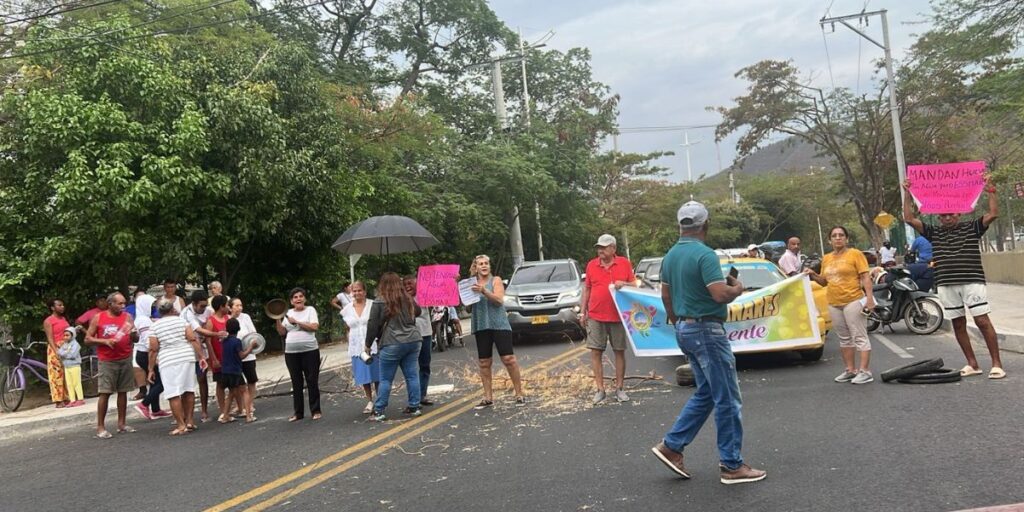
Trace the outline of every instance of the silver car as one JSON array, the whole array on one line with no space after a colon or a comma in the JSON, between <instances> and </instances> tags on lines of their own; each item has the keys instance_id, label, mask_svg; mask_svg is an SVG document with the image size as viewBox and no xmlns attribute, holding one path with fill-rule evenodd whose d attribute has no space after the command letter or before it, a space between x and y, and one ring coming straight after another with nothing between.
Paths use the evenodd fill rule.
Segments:
<instances>
[{"instance_id":1,"label":"silver car","mask_svg":"<svg viewBox=\"0 0 1024 512\"><path fill-rule=\"evenodd\" d=\"M517 340L522 340L525 336L564 335L576 340L581 339L584 335L578 319L583 284L577 261L569 259L526 262L515 271L506 286L504 303L513 332Z\"/></svg>"}]
</instances>

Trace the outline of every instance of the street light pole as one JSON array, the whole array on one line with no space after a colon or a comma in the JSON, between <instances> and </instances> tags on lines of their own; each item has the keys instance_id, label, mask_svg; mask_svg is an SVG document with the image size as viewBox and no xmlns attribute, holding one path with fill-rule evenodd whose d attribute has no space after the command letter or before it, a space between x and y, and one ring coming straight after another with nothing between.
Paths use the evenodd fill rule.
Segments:
<instances>
[{"instance_id":1,"label":"street light pole","mask_svg":"<svg viewBox=\"0 0 1024 512\"><path fill-rule=\"evenodd\" d=\"M899 107L896 94L896 83L893 70L890 41L886 9L876 11L821 19L819 23L822 27L827 23L831 24L834 30L835 23L840 23L883 50L886 71L890 110L898 172L901 206L904 202L906 192L902 185L906 178L906 167L899 114ZM847 21L853 19L866 19L876 15L880 16L882 25L883 40L881 44L857 28L851 25ZM910 226L904 223L906 238L908 242L915 237L914 229Z\"/></svg>"}]
</instances>

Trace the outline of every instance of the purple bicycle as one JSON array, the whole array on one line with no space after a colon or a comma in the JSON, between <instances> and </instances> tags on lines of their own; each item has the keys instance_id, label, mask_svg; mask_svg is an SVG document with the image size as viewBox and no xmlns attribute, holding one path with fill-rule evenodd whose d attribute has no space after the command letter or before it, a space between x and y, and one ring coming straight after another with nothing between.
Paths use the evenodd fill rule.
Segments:
<instances>
[{"instance_id":1,"label":"purple bicycle","mask_svg":"<svg viewBox=\"0 0 1024 512\"><path fill-rule=\"evenodd\" d=\"M41 381L48 384L46 364L25 356L25 352L35 345L46 345L46 342L32 342L30 336L26 336L26 343L25 347L16 347L9 341L0 348L0 409L6 412L15 412L20 406L24 398L28 385L26 369ZM95 355L82 356L82 377L83 381L95 379L98 371L98 364Z\"/></svg>"}]
</instances>

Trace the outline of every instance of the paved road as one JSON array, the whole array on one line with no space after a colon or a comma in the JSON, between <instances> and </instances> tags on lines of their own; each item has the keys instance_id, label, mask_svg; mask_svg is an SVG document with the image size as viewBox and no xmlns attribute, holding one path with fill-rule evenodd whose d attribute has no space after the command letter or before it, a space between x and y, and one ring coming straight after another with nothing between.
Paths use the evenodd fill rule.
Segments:
<instances>
[{"instance_id":1,"label":"paved road","mask_svg":"<svg viewBox=\"0 0 1024 512\"><path fill-rule=\"evenodd\" d=\"M1024 502L1024 453L1021 438L1024 355L1003 354L1010 377L999 383L976 377L958 384L925 386L873 384L858 387L830 382L842 368L833 342L819 363L803 363L794 355L749 356L740 359L746 433L744 454L748 462L770 472L763 483L727 487L718 483L713 422L686 452L693 480L680 481L653 459L650 452L692 390L656 380L630 379L632 402L591 407L579 349L555 342L518 348L532 386L533 403L521 409L504 400L494 410L474 411L471 383L472 353L459 349L438 356L435 381L454 384L456 389L422 418L365 423L360 397L343 389L341 377L328 384L324 420L286 424L290 401L286 396L258 400L258 424L204 425L198 433L182 438L167 438L167 423L131 419L140 431L103 442L78 429L55 436L7 441L0 471L0 510L102 509L136 507L154 511L220 509L287 510L333 509L349 511L412 510L677 510L689 507L770 510L951 510ZM875 368L884 369L905 362L898 351L917 357L943 356L951 368L963 365L952 337L887 334L893 349L875 339ZM630 359L629 375L674 375L675 358ZM395 395L390 409L396 413L404 404L404 388Z\"/></svg>"}]
</instances>

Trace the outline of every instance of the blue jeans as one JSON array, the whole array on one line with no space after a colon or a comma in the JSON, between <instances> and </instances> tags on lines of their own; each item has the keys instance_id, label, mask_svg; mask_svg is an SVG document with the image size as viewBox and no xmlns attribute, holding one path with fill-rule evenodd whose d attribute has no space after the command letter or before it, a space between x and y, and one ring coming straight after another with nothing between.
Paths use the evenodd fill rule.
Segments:
<instances>
[{"instance_id":1,"label":"blue jeans","mask_svg":"<svg viewBox=\"0 0 1024 512\"><path fill-rule=\"evenodd\" d=\"M426 398L431 373L430 369L432 345L432 336L424 336L418 358L420 391L420 398Z\"/></svg>"},{"instance_id":2,"label":"blue jeans","mask_svg":"<svg viewBox=\"0 0 1024 512\"><path fill-rule=\"evenodd\" d=\"M420 405L420 386L417 360L421 349L422 342L413 343L399 343L387 345L379 350L378 354L381 366L381 381L374 407L376 413L383 414L388 404L392 383L400 366L406 382L408 395L408 407L417 409Z\"/></svg>"},{"instance_id":3,"label":"blue jeans","mask_svg":"<svg viewBox=\"0 0 1024 512\"><path fill-rule=\"evenodd\" d=\"M680 452L691 443L714 409L720 462L732 471L742 465L741 449L743 432L741 414L742 400L736 373L735 359L722 324L714 322L697 322L693 323L679 322L676 326L676 336L679 347L688 356L696 383L697 389L684 406L670 431L665 435L664 442L668 448Z\"/></svg>"}]
</instances>

